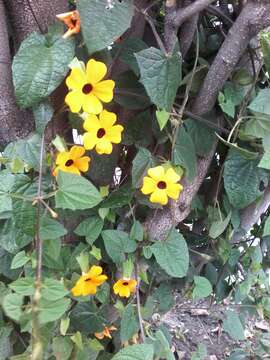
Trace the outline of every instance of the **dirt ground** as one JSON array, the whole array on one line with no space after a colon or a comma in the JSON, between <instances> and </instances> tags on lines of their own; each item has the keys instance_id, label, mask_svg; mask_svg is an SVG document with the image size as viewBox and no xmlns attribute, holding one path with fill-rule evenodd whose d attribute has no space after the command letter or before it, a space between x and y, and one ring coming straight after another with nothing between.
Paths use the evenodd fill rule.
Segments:
<instances>
[{"instance_id":1,"label":"dirt ground","mask_svg":"<svg viewBox=\"0 0 270 360\"><path fill-rule=\"evenodd\" d=\"M173 346L176 359L183 360L190 360L192 352L196 351L199 344L204 344L207 349L207 360L222 360L227 359L233 350L239 348L244 348L247 342L236 341L230 338L222 328L222 319L224 319L224 314L230 307L230 305L222 304L210 304L210 300L193 301L183 299L179 296L176 296L176 304L172 310L162 316L161 321L169 330L173 338ZM256 346L256 342L260 334L270 331L270 324L265 320L250 318L245 331L245 335L251 346ZM269 355L261 359L270 359L270 353ZM252 357L247 357L246 360L255 359Z\"/></svg>"}]
</instances>

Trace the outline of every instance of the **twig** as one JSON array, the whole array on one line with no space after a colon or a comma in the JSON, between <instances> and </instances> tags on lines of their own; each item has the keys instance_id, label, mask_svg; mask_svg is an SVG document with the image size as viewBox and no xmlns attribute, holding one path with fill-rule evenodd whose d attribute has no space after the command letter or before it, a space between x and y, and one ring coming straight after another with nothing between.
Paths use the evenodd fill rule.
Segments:
<instances>
[{"instance_id":1,"label":"twig","mask_svg":"<svg viewBox=\"0 0 270 360\"><path fill-rule=\"evenodd\" d=\"M37 254L37 267L36 271L35 292L33 297L32 306L32 312L33 316L32 323L32 360L38 360L42 359L43 350L43 346L41 337L40 332L40 327L38 315L39 315L39 303L41 298L42 276L42 262L43 244L42 240L40 236L40 228L41 206L41 202L42 201L38 200L37 205L37 215L35 243ZM44 147L45 139L44 141L45 136L44 133L41 140L40 159L39 170L38 185L37 198L41 200L42 192L42 183L43 161Z\"/></svg>"},{"instance_id":2,"label":"twig","mask_svg":"<svg viewBox=\"0 0 270 360\"><path fill-rule=\"evenodd\" d=\"M177 27L179 27L187 20L193 15L198 13L204 9L213 2L216 0L197 0L184 8L178 9L176 13L176 15L174 19L174 25Z\"/></svg>"},{"instance_id":3,"label":"twig","mask_svg":"<svg viewBox=\"0 0 270 360\"><path fill-rule=\"evenodd\" d=\"M167 54L167 52L163 43L157 31L152 19L148 14L144 14L145 16L146 21L147 21L151 28L157 42L161 51L165 54Z\"/></svg>"},{"instance_id":4,"label":"twig","mask_svg":"<svg viewBox=\"0 0 270 360\"><path fill-rule=\"evenodd\" d=\"M143 325L143 321L141 313L140 295L139 290L139 283L138 270L138 266L137 261L136 259L135 266L135 278L137 282L136 292L136 296L137 310L139 322L141 334L142 342L145 342L145 334Z\"/></svg>"}]
</instances>

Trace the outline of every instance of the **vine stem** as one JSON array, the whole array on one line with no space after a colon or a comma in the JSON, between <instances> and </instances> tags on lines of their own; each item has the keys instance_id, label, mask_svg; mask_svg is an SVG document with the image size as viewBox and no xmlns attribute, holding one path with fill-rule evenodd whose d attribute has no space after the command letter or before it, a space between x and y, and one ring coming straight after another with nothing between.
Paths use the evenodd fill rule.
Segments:
<instances>
[{"instance_id":1,"label":"vine stem","mask_svg":"<svg viewBox=\"0 0 270 360\"><path fill-rule=\"evenodd\" d=\"M145 342L145 334L143 325L143 321L141 313L141 305L140 300L139 285L138 268L137 260L136 259L135 266L135 278L137 282L136 291L136 297L137 311L139 322L141 334L141 338L143 343Z\"/></svg>"},{"instance_id":2,"label":"vine stem","mask_svg":"<svg viewBox=\"0 0 270 360\"><path fill-rule=\"evenodd\" d=\"M40 332L40 326L38 317L39 313L39 305L41 297L42 277L42 264L43 244L42 240L40 236L40 223L41 213L42 183L43 173L42 175L43 167L43 159L45 143L45 138L44 133L41 140L40 158L39 169L38 185L37 196L37 217L36 224L35 245L37 253L37 264L35 286L35 290L32 302L32 317L33 315L32 324L32 353L31 360L42 360L43 356L43 346L41 337Z\"/></svg>"}]
</instances>

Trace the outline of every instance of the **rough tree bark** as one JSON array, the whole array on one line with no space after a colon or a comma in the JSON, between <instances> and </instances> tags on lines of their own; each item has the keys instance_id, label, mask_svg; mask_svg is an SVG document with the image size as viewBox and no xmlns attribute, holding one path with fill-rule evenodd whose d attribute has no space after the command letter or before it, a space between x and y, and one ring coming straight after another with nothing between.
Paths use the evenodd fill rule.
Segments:
<instances>
[{"instance_id":1,"label":"rough tree bark","mask_svg":"<svg viewBox=\"0 0 270 360\"><path fill-rule=\"evenodd\" d=\"M67 0L57 0L52 3L50 0L40 0L36 1L30 0L0 0L0 72L1 76L0 87L0 147L3 147L9 143L18 139L26 137L34 128L33 116L30 111L20 111L16 105L12 80L11 65L12 57L7 29L7 17L12 27L12 42L17 49L24 38L31 32L40 30L45 31L49 23L54 21L56 13L67 11Z\"/></svg>"}]
</instances>

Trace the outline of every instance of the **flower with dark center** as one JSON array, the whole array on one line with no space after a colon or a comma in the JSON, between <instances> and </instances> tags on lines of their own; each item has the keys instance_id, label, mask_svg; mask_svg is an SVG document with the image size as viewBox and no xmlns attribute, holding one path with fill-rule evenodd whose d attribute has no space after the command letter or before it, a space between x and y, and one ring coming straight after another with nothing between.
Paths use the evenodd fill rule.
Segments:
<instances>
[{"instance_id":1,"label":"flower with dark center","mask_svg":"<svg viewBox=\"0 0 270 360\"><path fill-rule=\"evenodd\" d=\"M143 185L141 189L141 192L146 195L150 195L150 202L154 203L158 203L165 206L168 202L168 198L171 198L175 200L178 199L180 192L183 188L181 184L179 184L180 176L176 173L172 167L166 170L163 166L157 166L148 170L148 176L145 176L143 180Z\"/></svg>"},{"instance_id":2,"label":"flower with dark center","mask_svg":"<svg viewBox=\"0 0 270 360\"><path fill-rule=\"evenodd\" d=\"M59 152L56 158L56 166L53 172L54 177L55 176L57 175L59 170L80 175L82 173L80 172L84 172L88 171L89 167L90 159L88 156L83 156L85 153L85 149L83 146L79 146L75 145L68 151Z\"/></svg>"}]
</instances>

